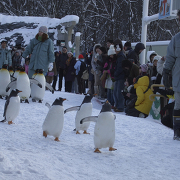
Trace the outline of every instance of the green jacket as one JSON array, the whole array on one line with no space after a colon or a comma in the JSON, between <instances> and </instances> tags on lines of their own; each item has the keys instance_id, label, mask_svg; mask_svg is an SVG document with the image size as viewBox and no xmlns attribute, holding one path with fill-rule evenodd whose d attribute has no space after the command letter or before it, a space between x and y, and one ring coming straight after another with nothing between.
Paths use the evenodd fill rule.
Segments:
<instances>
[{"instance_id":1,"label":"green jacket","mask_svg":"<svg viewBox=\"0 0 180 180\"><path fill-rule=\"evenodd\" d=\"M11 51L6 48L4 49L0 48L0 70L2 68L3 64L8 64L6 65L12 66L12 62Z\"/></svg>"},{"instance_id":2,"label":"green jacket","mask_svg":"<svg viewBox=\"0 0 180 180\"><path fill-rule=\"evenodd\" d=\"M31 39L30 42L23 53L24 54L22 55L25 59L29 54L32 54L30 59L29 68L30 69L36 70L37 69L43 69L45 73L46 72L48 71L49 62L50 63L55 61L54 52L54 48L52 40L48 38L44 41L40 41L35 38L33 39Z\"/></svg>"}]
</instances>

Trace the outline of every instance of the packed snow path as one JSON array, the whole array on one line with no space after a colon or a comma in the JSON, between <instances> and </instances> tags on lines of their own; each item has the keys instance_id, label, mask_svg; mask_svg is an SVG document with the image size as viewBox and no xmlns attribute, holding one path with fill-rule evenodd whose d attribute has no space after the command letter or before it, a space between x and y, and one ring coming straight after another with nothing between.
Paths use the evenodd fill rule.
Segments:
<instances>
[{"instance_id":1,"label":"packed snow path","mask_svg":"<svg viewBox=\"0 0 180 180\"><path fill-rule=\"evenodd\" d=\"M64 127L60 138L60 142L55 142L53 137L49 135L46 139L42 135L42 125L48 111L48 109L45 105L46 102L52 104L56 97L68 98L64 103L64 109L74 106L80 105L84 97L83 95L61 92L56 92L52 94L47 90L42 104L38 103L33 103L30 98L30 104L22 103L20 107L20 115L15 119L15 124L9 125L7 123L0 123L0 135L1 139L0 152L0 179L3 180L55 180L61 179L72 180L79 180L83 179L92 180L150 180L174 180L179 179L180 173L180 142L172 140L173 136L173 131L160 124L155 120L150 117L145 119L129 117L122 113L114 113L116 116L116 135L114 147L118 150L111 153L108 149L101 149L101 153L94 153L93 135L94 131L94 123L92 122L88 131L90 135L81 134L77 135L73 130L75 126L75 118L76 112L70 112L65 114ZM92 115L98 115L101 109L101 105L97 101L93 99L93 111ZM5 100L0 100L0 116L2 120Z\"/></svg>"}]
</instances>

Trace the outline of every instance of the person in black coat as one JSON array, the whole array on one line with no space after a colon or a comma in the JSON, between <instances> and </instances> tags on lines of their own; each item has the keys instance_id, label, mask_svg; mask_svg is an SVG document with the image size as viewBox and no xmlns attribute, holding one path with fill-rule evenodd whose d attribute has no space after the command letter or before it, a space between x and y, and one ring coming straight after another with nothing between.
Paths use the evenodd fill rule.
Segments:
<instances>
[{"instance_id":1,"label":"person in black coat","mask_svg":"<svg viewBox=\"0 0 180 180\"><path fill-rule=\"evenodd\" d=\"M122 61L126 58L123 52L123 48L121 40L117 39L116 41L115 39L114 45L117 57L115 70L114 73L114 81L115 79L114 88L114 96L115 106L117 108L113 110L116 112L123 112L124 110L124 97L122 93L122 92L124 89L125 76L124 71L122 65Z\"/></svg>"},{"instance_id":2,"label":"person in black coat","mask_svg":"<svg viewBox=\"0 0 180 180\"><path fill-rule=\"evenodd\" d=\"M132 60L135 64L139 65L140 64L139 59L139 55L145 48L144 44L142 43L137 43L134 50L130 51L129 52L127 56L128 61L129 60Z\"/></svg>"},{"instance_id":3,"label":"person in black coat","mask_svg":"<svg viewBox=\"0 0 180 180\"><path fill-rule=\"evenodd\" d=\"M55 54L55 61L57 72L59 72L59 64L58 63L59 59L59 55L60 55L58 51L56 51ZM54 90L56 90L56 86L57 80L58 75L54 75L53 82L52 86Z\"/></svg>"},{"instance_id":4,"label":"person in black coat","mask_svg":"<svg viewBox=\"0 0 180 180\"><path fill-rule=\"evenodd\" d=\"M61 91L62 87L62 81L65 71L64 71L66 67L66 61L68 58L67 52L67 48L64 46L62 50L62 54L60 54L58 63L59 71L59 89L57 90Z\"/></svg>"},{"instance_id":5,"label":"person in black coat","mask_svg":"<svg viewBox=\"0 0 180 180\"><path fill-rule=\"evenodd\" d=\"M74 81L75 77L75 72L74 65L76 64L76 60L73 56L73 53L71 52L66 53L68 54L68 59L66 61L66 67L64 71L66 72L64 72L65 78L65 92L71 92L72 88L72 82Z\"/></svg>"}]
</instances>

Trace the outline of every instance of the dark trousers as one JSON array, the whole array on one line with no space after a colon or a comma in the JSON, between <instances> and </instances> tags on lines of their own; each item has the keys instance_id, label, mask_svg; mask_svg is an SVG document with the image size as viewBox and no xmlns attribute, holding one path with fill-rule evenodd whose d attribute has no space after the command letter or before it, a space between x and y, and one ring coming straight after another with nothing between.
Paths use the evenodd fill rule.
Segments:
<instances>
[{"instance_id":1,"label":"dark trousers","mask_svg":"<svg viewBox=\"0 0 180 180\"><path fill-rule=\"evenodd\" d=\"M59 76L54 76L53 81L53 82L52 86L54 90L56 90L55 87L56 89L57 77Z\"/></svg>"},{"instance_id":2,"label":"dark trousers","mask_svg":"<svg viewBox=\"0 0 180 180\"><path fill-rule=\"evenodd\" d=\"M72 88L72 81L65 81L65 92L71 92Z\"/></svg>"},{"instance_id":3,"label":"dark trousers","mask_svg":"<svg viewBox=\"0 0 180 180\"><path fill-rule=\"evenodd\" d=\"M62 84L63 76L64 76L63 73L63 69L60 68L59 71L59 88L60 92L62 88Z\"/></svg>"},{"instance_id":4,"label":"dark trousers","mask_svg":"<svg viewBox=\"0 0 180 180\"><path fill-rule=\"evenodd\" d=\"M134 107L132 108L128 108L128 106L125 110L126 115L136 117L141 117L139 116L140 114L141 113L144 115L144 119L145 118L149 115L147 115L139 111L135 108Z\"/></svg>"},{"instance_id":5,"label":"dark trousers","mask_svg":"<svg viewBox=\"0 0 180 180\"><path fill-rule=\"evenodd\" d=\"M79 76L77 76L78 86L78 90L80 94L85 93L85 80L84 80Z\"/></svg>"}]
</instances>

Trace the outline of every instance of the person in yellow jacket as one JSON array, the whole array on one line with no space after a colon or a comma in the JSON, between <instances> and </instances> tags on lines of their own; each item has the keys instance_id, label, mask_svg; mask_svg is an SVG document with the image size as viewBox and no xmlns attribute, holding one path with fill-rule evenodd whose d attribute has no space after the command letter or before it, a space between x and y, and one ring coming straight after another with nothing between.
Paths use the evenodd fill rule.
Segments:
<instances>
[{"instance_id":1,"label":"person in yellow jacket","mask_svg":"<svg viewBox=\"0 0 180 180\"><path fill-rule=\"evenodd\" d=\"M136 79L136 83L134 85L135 90L136 88L136 93L137 97L130 101L130 102L127 106L125 110L126 115L137 117L141 117L146 118L148 116L153 103L149 98L150 95L153 94L153 93L149 86L149 77L147 76L138 76Z\"/></svg>"}]
</instances>

